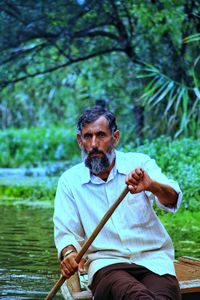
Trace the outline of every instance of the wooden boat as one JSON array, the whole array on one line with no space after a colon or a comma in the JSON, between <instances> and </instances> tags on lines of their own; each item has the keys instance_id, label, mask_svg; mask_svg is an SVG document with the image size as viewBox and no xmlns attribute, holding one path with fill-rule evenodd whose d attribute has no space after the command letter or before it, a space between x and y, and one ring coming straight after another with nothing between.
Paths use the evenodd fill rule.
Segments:
<instances>
[{"instance_id":1,"label":"wooden boat","mask_svg":"<svg viewBox=\"0 0 200 300\"><path fill-rule=\"evenodd\" d=\"M177 276L181 288L182 300L200 300L200 259L197 259L189 257L183 256L178 259L178 260L174 262ZM87 277L81 276L80 277L76 274L70 278L67 282L63 284L62 289L61 287L62 294L65 300L76 300L74 299L81 300L92 300L92 296L91 292L87 287ZM79 278L82 277L82 279Z\"/></svg>"},{"instance_id":2,"label":"wooden boat","mask_svg":"<svg viewBox=\"0 0 200 300\"><path fill-rule=\"evenodd\" d=\"M180 257L178 261L175 261L175 266L177 277L179 281L180 286L182 295L182 300L199 300L200 298L200 259L197 259L189 257L183 256L184 257Z\"/></svg>"}]
</instances>

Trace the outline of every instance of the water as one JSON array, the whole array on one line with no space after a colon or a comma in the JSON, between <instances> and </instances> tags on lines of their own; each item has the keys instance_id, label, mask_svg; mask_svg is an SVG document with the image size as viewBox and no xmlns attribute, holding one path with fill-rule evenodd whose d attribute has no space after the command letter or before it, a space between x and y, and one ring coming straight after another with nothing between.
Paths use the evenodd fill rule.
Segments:
<instances>
[{"instance_id":1,"label":"water","mask_svg":"<svg viewBox=\"0 0 200 300\"><path fill-rule=\"evenodd\" d=\"M12 199L5 201L5 199L0 202L0 295L0 299L12 300L16 299L20 300L25 299L44 299L59 278L59 267L56 250L53 239L53 225L52 221L53 209L52 205L47 201L31 201L25 200L13 202ZM170 217L170 222L164 219L168 230L173 240L176 251L176 257L187 255L200 258L200 238L198 212L190 213L181 213L181 218L177 215ZM62 299L60 292L55 297L56 300ZM7 202L7 206L2 204ZM26 202L26 206L21 204Z\"/></svg>"},{"instance_id":2,"label":"water","mask_svg":"<svg viewBox=\"0 0 200 300\"><path fill-rule=\"evenodd\" d=\"M0 218L1 222L0 231L0 299L44 299L55 283L59 278L59 267L56 250L54 245L53 236L53 226L52 221L53 207L42 207L14 206L8 206L0 205ZM59 292L55 299L62 299L61 295Z\"/></svg>"}]
</instances>

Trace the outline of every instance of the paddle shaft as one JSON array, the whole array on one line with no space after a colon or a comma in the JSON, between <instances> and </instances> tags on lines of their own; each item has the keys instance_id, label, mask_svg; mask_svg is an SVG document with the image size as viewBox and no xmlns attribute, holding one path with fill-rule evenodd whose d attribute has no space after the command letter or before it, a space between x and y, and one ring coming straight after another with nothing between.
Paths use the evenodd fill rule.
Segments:
<instances>
[{"instance_id":1,"label":"paddle shaft","mask_svg":"<svg viewBox=\"0 0 200 300\"><path fill-rule=\"evenodd\" d=\"M101 230L105 224L111 216L115 210L122 201L129 191L127 187L126 187L122 192L118 198L105 214L102 219L93 232L89 238L83 245L81 249L78 253L75 259L77 263L79 263L81 259L98 234ZM65 281L66 279L66 277L62 275L60 278L53 287L51 291L49 293L45 300L52 300L52 299Z\"/></svg>"}]
</instances>

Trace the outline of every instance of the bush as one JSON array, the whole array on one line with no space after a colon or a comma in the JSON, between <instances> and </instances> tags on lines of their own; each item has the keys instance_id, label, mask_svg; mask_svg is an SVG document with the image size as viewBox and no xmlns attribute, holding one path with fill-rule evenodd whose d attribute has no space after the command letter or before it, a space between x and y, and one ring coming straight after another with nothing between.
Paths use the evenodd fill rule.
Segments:
<instances>
[{"instance_id":1,"label":"bush","mask_svg":"<svg viewBox=\"0 0 200 300\"><path fill-rule=\"evenodd\" d=\"M57 167L55 174L59 175L63 170L76 162L80 160L80 152L76 143L74 131L54 126L46 128L16 129L11 129L0 132L0 167L8 167L13 168L21 166L28 167L46 165L50 162L57 162L62 161L59 168ZM186 138L174 141L167 137L160 137L150 142L146 140L143 145L137 146L132 142L122 148L123 151L133 151L145 153L154 158L167 176L178 181L183 192L183 207L190 210L196 210L200 208L200 193L199 189L200 167L200 158L199 153L200 145L200 141L192 138ZM40 189L34 194L34 198L44 198L47 191ZM0 183L1 187L0 194L9 193L9 189L8 185L4 186ZM19 186L15 188L15 197L24 194ZM24 188L26 191L24 196L29 198L29 190L32 187ZM52 192L51 193L47 198L52 198ZM55 186L52 186L52 190L55 191ZM13 187L12 192L13 195Z\"/></svg>"},{"instance_id":2,"label":"bush","mask_svg":"<svg viewBox=\"0 0 200 300\"><path fill-rule=\"evenodd\" d=\"M24 203L28 202L29 203L37 202L38 200L53 201L55 197L56 188L58 179L57 177L23 177L11 179L1 178L0 183L0 202L3 203L15 204L20 202Z\"/></svg>"},{"instance_id":3,"label":"bush","mask_svg":"<svg viewBox=\"0 0 200 300\"><path fill-rule=\"evenodd\" d=\"M160 137L151 142L146 141L143 145L136 147L131 143L123 148L124 151L132 151L141 152L147 154L152 158L154 158L165 174L169 177L174 179L178 181L183 192L183 206L191 210L195 210L200 208L200 189L199 185L200 171L200 157L199 153L200 145L200 140L196 140L192 138L186 138L179 140L172 141L170 138L164 137Z\"/></svg>"},{"instance_id":4,"label":"bush","mask_svg":"<svg viewBox=\"0 0 200 300\"><path fill-rule=\"evenodd\" d=\"M5 168L14 168L23 166L26 167L37 166L47 163L45 162L56 161L69 160L73 156L79 153L77 145L75 139L75 134L71 130L58 127L50 127L46 128L37 127L29 129L9 129L5 131L0 131L0 167Z\"/></svg>"}]
</instances>

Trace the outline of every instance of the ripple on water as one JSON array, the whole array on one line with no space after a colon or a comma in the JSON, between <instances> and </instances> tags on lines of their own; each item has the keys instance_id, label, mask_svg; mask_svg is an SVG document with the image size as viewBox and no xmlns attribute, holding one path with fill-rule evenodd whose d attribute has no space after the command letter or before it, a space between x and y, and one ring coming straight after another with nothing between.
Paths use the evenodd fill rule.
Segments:
<instances>
[{"instance_id":1,"label":"ripple on water","mask_svg":"<svg viewBox=\"0 0 200 300\"><path fill-rule=\"evenodd\" d=\"M53 236L53 228L52 219L53 209L49 208L17 206L1 206L0 213L1 224L0 229L0 240L1 244L0 251L0 299L20 299L44 299L51 289L52 287L59 278L59 269L56 250L54 245ZM61 295L59 292L55 299L62 299Z\"/></svg>"}]
</instances>

